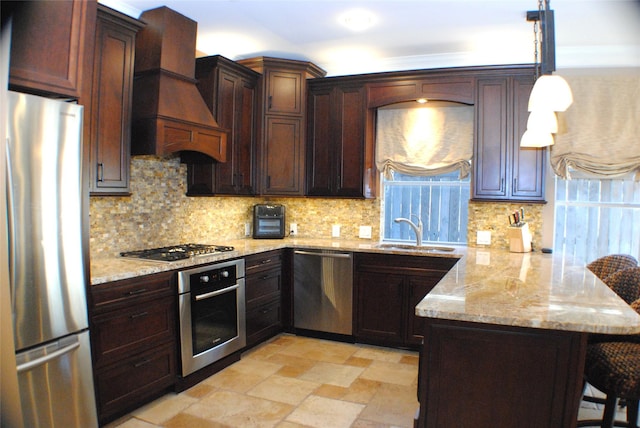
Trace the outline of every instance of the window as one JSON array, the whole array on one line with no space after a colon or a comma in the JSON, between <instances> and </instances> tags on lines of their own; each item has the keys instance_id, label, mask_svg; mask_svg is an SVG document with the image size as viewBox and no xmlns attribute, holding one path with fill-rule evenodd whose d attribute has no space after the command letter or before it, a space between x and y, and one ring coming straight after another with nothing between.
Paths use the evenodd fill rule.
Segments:
<instances>
[{"instance_id":1,"label":"window","mask_svg":"<svg viewBox=\"0 0 640 428\"><path fill-rule=\"evenodd\" d=\"M640 259L640 182L629 179L576 179L566 180L556 176L554 249L588 262L608 254L625 253Z\"/></svg>"},{"instance_id":2,"label":"window","mask_svg":"<svg viewBox=\"0 0 640 428\"><path fill-rule=\"evenodd\" d=\"M459 179L459 170L449 173L432 176L413 176L397 173L393 173L393 179L382 178L383 193L382 222L382 240L399 242L406 241L415 243L415 236L413 231L407 223L395 223L394 219L400 217L409 218L416 224L415 216L419 216L423 223L423 241L437 243L467 244L468 204L470 193L470 178Z\"/></svg>"}]
</instances>

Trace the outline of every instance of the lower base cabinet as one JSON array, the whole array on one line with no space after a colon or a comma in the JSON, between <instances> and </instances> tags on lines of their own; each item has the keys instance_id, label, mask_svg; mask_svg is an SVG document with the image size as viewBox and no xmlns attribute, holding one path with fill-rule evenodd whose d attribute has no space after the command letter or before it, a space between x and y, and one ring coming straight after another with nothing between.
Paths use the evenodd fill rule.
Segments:
<instances>
[{"instance_id":1,"label":"lower base cabinet","mask_svg":"<svg viewBox=\"0 0 640 428\"><path fill-rule=\"evenodd\" d=\"M355 253L355 332L356 340L385 346L418 347L422 342L422 318L415 316L415 306L457 262L458 258L442 257L389 255L366 253Z\"/></svg>"},{"instance_id":2,"label":"lower base cabinet","mask_svg":"<svg viewBox=\"0 0 640 428\"><path fill-rule=\"evenodd\" d=\"M282 331L284 326L283 319L283 287L285 283L283 272L283 251L277 250L245 257L245 283L246 319L247 347L251 347Z\"/></svg>"},{"instance_id":3,"label":"lower base cabinet","mask_svg":"<svg viewBox=\"0 0 640 428\"><path fill-rule=\"evenodd\" d=\"M94 375L99 421L104 424L158 397L172 388L176 381L177 372L176 289L174 271L145 276L93 286L91 290L90 321Z\"/></svg>"}]
</instances>

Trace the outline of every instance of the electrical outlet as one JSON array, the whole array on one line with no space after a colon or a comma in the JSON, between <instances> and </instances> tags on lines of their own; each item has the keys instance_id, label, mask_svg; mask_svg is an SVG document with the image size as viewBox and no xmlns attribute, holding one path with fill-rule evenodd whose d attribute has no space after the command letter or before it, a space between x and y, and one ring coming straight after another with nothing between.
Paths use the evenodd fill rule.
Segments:
<instances>
[{"instance_id":1,"label":"electrical outlet","mask_svg":"<svg viewBox=\"0 0 640 428\"><path fill-rule=\"evenodd\" d=\"M480 245L490 245L491 243L491 231L477 231L477 244Z\"/></svg>"},{"instance_id":2,"label":"electrical outlet","mask_svg":"<svg viewBox=\"0 0 640 428\"><path fill-rule=\"evenodd\" d=\"M372 227L370 226L360 226L359 229L359 237L362 238L367 239L371 239L372 235Z\"/></svg>"},{"instance_id":3,"label":"electrical outlet","mask_svg":"<svg viewBox=\"0 0 640 428\"><path fill-rule=\"evenodd\" d=\"M293 236L297 235L298 231L297 227L297 223L290 223L290 236Z\"/></svg>"},{"instance_id":4,"label":"electrical outlet","mask_svg":"<svg viewBox=\"0 0 640 428\"><path fill-rule=\"evenodd\" d=\"M340 232L341 226L339 225L333 225L332 228L332 237L340 237Z\"/></svg>"},{"instance_id":5,"label":"electrical outlet","mask_svg":"<svg viewBox=\"0 0 640 428\"><path fill-rule=\"evenodd\" d=\"M251 223L247 222L244 226L245 232L245 236L247 237L251 236Z\"/></svg>"}]
</instances>

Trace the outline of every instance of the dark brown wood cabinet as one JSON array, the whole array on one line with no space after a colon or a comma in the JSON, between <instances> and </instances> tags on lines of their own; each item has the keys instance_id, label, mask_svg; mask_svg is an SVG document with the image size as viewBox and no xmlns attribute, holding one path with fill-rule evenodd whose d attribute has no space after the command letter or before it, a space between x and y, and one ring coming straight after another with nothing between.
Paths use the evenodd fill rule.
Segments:
<instances>
[{"instance_id":1,"label":"dark brown wood cabinet","mask_svg":"<svg viewBox=\"0 0 640 428\"><path fill-rule=\"evenodd\" d=\"M526 128L528 113L527 109L529 96L533 83L532 72L519 75L500 75L479 78L477 82L476 120L474 154L473 199L480 200L500 201L509 200L533 202L544 202L544 182L546 149L520 148L520 139Z\"/></svg>"},{"instance_id":2,"label":"dark brown wood cabinet","mask_svg":"<svg viewBox=\"0 0 640 428\"><path fill-rule=\"evenodd\" d=\"M305 160L304 156L306 89L306 79L311 78L322 77L326 72L309 62L262 57L238 61L238 62L262 74L260 81L260 102L259 117L261 122L257 155L258 162L259 192L263 195L300 196L304 195L304 172Z\"/></svg>"},{"instance_id":3,"label":"dark brown wood cabinet","mask_svg":"<svg viewBox=\"0 0 640 428\"><path fill-rule=\"evenodd\" d=\"M247 346L251 347L258 344L283 330L283 300L284 296L283 289L286 283L283 273L283 261L284 253L280 250L276 250L249 256L245 258L245 284L246 318Z\"/></svg>"},{"instance_id":4,"label":"dark brown wood cabinet","mask_svg":"<svg viewBox=\"0 0 640 428\"><path fill-rule=\"evenodd\" d=\"M587 333L495 325L439 319L426 318L424 338L425 345L421 352L418 385L419 414L414 426L422 428L478 426L527 427L575 427L581 396Z\"/></svg>"},{"instance_id":5,"label":"dark brown wood cabinet","mask_svg":"<svg viewBox=\"0 0 640 428\"><path fill-rule=\"evenodd\" d=\"M168 390L175 384L177 373L176 357L177 352L175 271L156 274L91 286L90 325L94 373L99 419L101 423L105 423L156 398Z\"/></svg>"},{"instance_id":6,"label":"dark brown wood cabinet","mask_svg":"<svg viewBox=\"0 0 640 428\"><path fill-rule=\"evenodd\" d=\"M260 74L220 55L196 58L196 76L198 89L219 125L230 130L227 142L226 163L198 162L188 163L188 195L211 195L215 194L236 195L247 195L251 196L256 194L256 172L255 161L256 155L258 98L257 87Z\"/></svg>"},{"instance_id":7,"label":"dark brown wood cabinet","mask_svg":"<svg viewBox=\"0 0 640 428\"><path fill-rule=\"evenodd\" d=\"M80 99L83 95L83 87L85 80L91 81L91 68L97 4L95 0L66 0L62 1L2 1L2 12L3 16L12 15L12 35L10 59L9 86L11 90L45 95Z\"/></svg>"},{"instance_id":8,"label":"dark brown wood cabinet","mask_svg":"<svg viewBox=\"0 0 640 428\"><path fill-rule=\"evenodd\" d=\"M131 131L131 112L136 32L143 27L142 22L99 4L95 41L91 107L88 118L90 130L90 192L94 195L129 194L129 182Z\"/></svg>"},{"instance_id":9,"label":"dark brown wood cabinet","mask_svg":"<svg viewBox=\"0 0 640 428\"><path fill-rule=\"evenodd\" d=\"M370 176L373 170L373 165L365 165L365 159L373 159L373 139L368 140L372 143L367 146L365 137L366 119L366 93L364 85L351 83L342 84L330 79L323 79L316 81L310 80L308 87L306 165L306 195L311 196L336 197L372 197L371 190L368 185L372 180Z\"/></svg>"},{"instance_id":10,"label":"dark brown wood cabinet","mask_svg":"<svg viewBox=\"0 0 640 428\"><path fill-rule=\"evenodd\" d=\"M387 346L408 346L415 347L421 344L423 327L421 318L415 316L415 306L457 262L458 258L390 255L363 253L356 253L355 258L355 332L356 340Z\"/></svg>"}]
</instances>

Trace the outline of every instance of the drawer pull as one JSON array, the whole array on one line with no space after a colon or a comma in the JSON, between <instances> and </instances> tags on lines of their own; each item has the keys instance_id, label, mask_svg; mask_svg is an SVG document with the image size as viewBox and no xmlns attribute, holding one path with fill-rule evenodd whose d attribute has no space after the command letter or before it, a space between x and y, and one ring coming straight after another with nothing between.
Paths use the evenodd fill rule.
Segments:
<instances>
[{"instance_id":1,"label":"drawer pull","mask_svg":"<svg viewBox=\"0 0 640 428\"><path fill-rule=\"evenodd\" d=\"M262 265L263 263L263 265L271 262L271 259L264 259L266 260L262 260L261 263Z\"/></svg>"},{"instance_id":2,"label":"drawer pull","mask_svg":"<svg viewBox=\"0 0 640 428\"><path fill-rule=\"evenodd\" d=\"M274 308L270 308L268 309L264 309L261 311L261 315L262 313L263 315L268 313L272 311L273 309Z\"/></svg>"},{"instance_id":3,"label":"drawer pull","mask_svg":"<svg viewBox=\"0 0 640 428\"><path fill-rule=\"evenodd\" d=\"M267 280L269 277L269 275L265 275L260 278L262 280Z\"/></svg>"},{"instance_id":4,"label":"drawer pull","mask_svg":"<svg viewBox=\"0 0 640 428\"><path fill-rule=\"evenodd\" d=\"M145 359L136 363L133 364L134 368L138 368L145 365L149 364L151 361L151 359Z\"/></svg>"},{"instance_id":5,"label":"drawer pull","mask_svg":"<svg viewBox=\"0 0 640 428\"><path fill-rule=\"evenodd\" d=\"M143 293L147 291L147 289L145 288L141 288L136 290L130 291L126 294L131 295L135 295Z\"/></svg>"},{"instance_id":6,"label":"drawer pull","mask_svg":"<svg viewBox=\"0 0 640 428\"><path fill-rule=\"evenodd\" d=\"M130 319L134 319L146 316L148 315L148 312L144 311L146 312L136 313L138 314L132 314L130 317Z\"/></svg>"}]
</instances>

